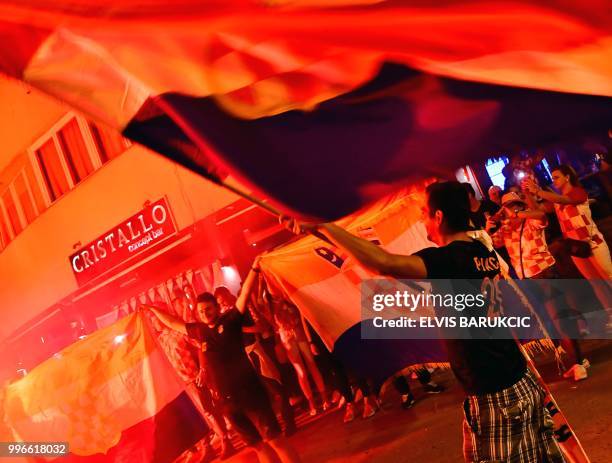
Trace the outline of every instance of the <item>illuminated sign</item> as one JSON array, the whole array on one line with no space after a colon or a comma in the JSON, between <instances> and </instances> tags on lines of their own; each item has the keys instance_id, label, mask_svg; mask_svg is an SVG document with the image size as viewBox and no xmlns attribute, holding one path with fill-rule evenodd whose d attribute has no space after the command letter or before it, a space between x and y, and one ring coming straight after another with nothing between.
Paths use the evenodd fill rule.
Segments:
<instances>
[{"instance_id":1,"label":"illuminated sign","mask_svg":"<svg viewBox=\"0 0 612 463\"><path fill-rule=\"evenodd\" d=\"M78 284L82 285L141 253L176 233L176 228L166 199L162 198L148 206L86 245L70 256L70 264Z\"/></svg>"}]
</instances>

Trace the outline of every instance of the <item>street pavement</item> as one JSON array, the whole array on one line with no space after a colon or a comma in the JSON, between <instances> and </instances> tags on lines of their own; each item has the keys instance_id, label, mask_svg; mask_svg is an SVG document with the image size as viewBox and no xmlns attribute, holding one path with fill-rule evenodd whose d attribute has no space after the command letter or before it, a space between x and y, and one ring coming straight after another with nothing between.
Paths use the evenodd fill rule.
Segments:
<instances>
[{"instance_id":1,"label":"street pavement","mask_svg":"<svg viewBox=\"0 0 612 463\"><path fill-rule=\"evenodd\" d=\"M437 371L433 378L447 387L446 391L437 395L425 395L417 381L411 381L411 386L418 401L412 409L404 410L400 407L400 400L393 388L387 388L383 396L383 409L373 417L366 419L359 417L352 423L342 424L343 410L333 410L313 418L302 414L298 422L300 429L290 440L301 456L304 463L360 463L364 462L387 463L419 462L424 463L457 463L462 461L461 444L462 403L463 394L450 371ZM589 378L578 383L562 379L559 374L551 353L541 353L536 356L536 362L558 404L576 433L593 463L612 463L612 341L584 341L583 346L586 356L590 361ZM257 461L252 450L244 449L226 462L233 463L251 463ZM356 410L361 411L361 403Z\"/></svg>"}]
</instances>

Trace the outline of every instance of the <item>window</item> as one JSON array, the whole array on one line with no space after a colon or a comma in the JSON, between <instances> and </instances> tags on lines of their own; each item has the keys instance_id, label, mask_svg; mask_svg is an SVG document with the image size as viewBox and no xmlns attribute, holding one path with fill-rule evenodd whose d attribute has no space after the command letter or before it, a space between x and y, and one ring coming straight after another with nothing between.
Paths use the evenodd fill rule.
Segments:
<instances>
[{"instance_id":1,"label":"window","mask_svg":"<svg viewBox=\"0 0 612 463\"><path fill-rule=\"evenodd\" d=\"M15 177L8 178L8 188L0 193L0 251L52 203L58 199L91 174L103 164L123 153L131 143L118 132L102 125L85 120L82 116L69 113L52 128L30 149L25 164Z\"/></svg>"},{"instance_id":2,"label":"window","mask_svg":"<svg viewBox=\"0 0 612 463\"><path fill-rule=\"evenodd\" d=\"M504 189L505 178L502 171L506 165L509 161L507 157L503 156L499 158L491 158L487 160L486 165L486 169L492 183L500 188Z\"/></svg>"},{"instance_id":3,"label":"window","mask_svg":"<svg viewBox=\"0 0 612 463\"><path fill-rule=\"evenodd\" d=\"M28 158L25 166L20 170L0 196L0 250L4 249L12 239L13 239L30 223L36 218L39 213L26 173L29 167L31 174L33 172ZM40 190L38 190L39 201L44 205L43 199L40 195Z\"/></svg>"},{"instance_id":4,"label":"window","mask_svg":"<svg viewBox=\"0 0 612 463\"><path fill-rule=\"evenodd\" d=\"M93 122L89 122L89 125L95 144L103 164L116 157L124 151L128 145L127 140L116 131L99 124Z\"/></svg>"},{"instance_id":5,"label":"window","mask_svg":"<svg viewBox=\"0 0 612 463\"><path fill-rule=\"evenodd\" d=\"M11 240L11 236L10 235L6 224L5 221L2 209L0 206L0 250L2 250L8 245Z\"/></svg>"},{"instance_id":6,"label":"window","mask_svg":"<svg viewBox=\"0 0 612 463\"><path fill-rule=\"evenodd\" d=\"M70 186L63 167L61 159L53 138L42 145L36 152L36 156L49 193L50 198L52 202L59 198L70 189Z\"/></svg>"},{"instance_id":7,"label":"window","mask_svg":"<svg viewBox=\"0 0 612 463\"><path fill-rule=\"evenodd\" d=\"M46 189L52 203L88 176L103 164L121 154L129 146L129 142L116 131L96 123L84 119L80 116L69 114L52 129L41 145L35 146L35 156L38 161ZM38 192L33 188L32 193L38 206ZM35 176L28 172L28 180Z\"/></svg>"},{"instance_id":8,"label":"window","mask_svg":"<svg viewBox=\"0 0 612 463\"><path fill-rule=\"evenodd\" d=\"M8 224L11 228L13 235L17 235L23 230L23 226L21 222L13 196L9 188L2 196L2 200L7 214L9 223Z\"/></svg>"},{"instance_id":9,"label":"window","mask_svg":"<svg viewBox=\"0 0 612 463\"><path fill-rule=\"evenodd\" d=\"M46 205L40 185L35 175L32 163L30 162L26 162L24 173L31 191L38 214L42 213L46 209Z\"/></svg>"},{"instance_id":10,"label":"window","mask_svg":"<svg viewBox=\"0 0 612 463\"><path fill-rule=\"evenodd\" d=\"M26 182L25 174L23 172L18 175L13 184L15 189L16 194L18 203L20 204L24 214L27 224L31 223L35 219L37 215L36 209L31 196L28 190L28 186Z\"/></svg>"},{"instance_id":11,"label":"window","mask_svg":"<svg viewBox=\"0 0 612 463\"><path fill-rule=\"evenodd\" d=\"M58 139L71 176L74 184L78 183L94 171L92 160L88 151L80 128L76 118L72 118L58 133Z\"/></svg>"}]
</instances>

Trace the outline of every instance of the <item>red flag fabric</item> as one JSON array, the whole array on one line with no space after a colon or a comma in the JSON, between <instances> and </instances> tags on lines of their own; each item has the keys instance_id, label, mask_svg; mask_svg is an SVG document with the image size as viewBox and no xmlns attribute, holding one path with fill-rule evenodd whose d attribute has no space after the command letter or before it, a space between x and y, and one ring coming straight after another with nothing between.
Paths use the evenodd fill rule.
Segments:
<instances>
[{"instance_id":1,"label":"red flag fabric","mask_svg":"<svg viewBox=\"0 0 612 463\"><path fill-rule=\"evenodd\" d=\"M3 403L5 422L12 435L10 440L29 442L67 442L70 461L107 462L165 462L173 460L199 440L207 429L202 418L185 392L185 388L147 327L144 317L139 312L122 319L61 351L29 372L25 377L7 386Z\"/></svg>"},{"instance_id":2,"label":"red flag fabric","mask_svg":"<svg viewBox=\"0 0 612 463\"><path fill-rule=\"evenodd\" d=\"M592 0L577 7L570 1L556 0L546 4L525 0L510 2L478 1L459 2L342 0L257 2L242 0L214 2L111 1L107 2L38 0L21 2L0 1L1 33L5 38L0 69L125 132L128 136L215 180L229 172L286 212L323 220L344 216L421 175L429 174L441 165L452 167L487 155L510 144L545 143L561 133L569 135L602 129L612 93L611 14L604 1ZM467 85L467 80L484 86Z\"/></svg>"}]
</instances>

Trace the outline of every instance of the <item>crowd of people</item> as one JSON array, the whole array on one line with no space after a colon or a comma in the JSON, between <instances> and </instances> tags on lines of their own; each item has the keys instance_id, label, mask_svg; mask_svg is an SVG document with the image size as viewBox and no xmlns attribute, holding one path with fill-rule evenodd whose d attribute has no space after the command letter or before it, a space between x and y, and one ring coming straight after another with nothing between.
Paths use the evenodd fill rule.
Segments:
<instances>
[{"instance_id":1,"label":"crowd of people","mask_svg":"<svg viewBox=\"0 0 612 463\"><path fill-rule=\"evenodd\" d=\"M547 228L551 221L557 221L562 234L556 254L562 259L569 254L573 264L583 277L591 282L591 287L599 302L589 304L578 300L569 293L565 297L555 298L550 294L552 286L545 283L531 285L531 300L536 307L543 301L544 308L554 323L548 327L551 335L560 352L568 355L570 367L563 374L578 381L586 378L589 362L582 355L578 339L581 334L588 334L588 328L581 308L595 306L605 309L611 299L607 283L612 276L612 267L608 245L592 217L587 193L581 186L573 169L565 165L558 166L551 171L555 191L541 188L532 170L522 165L520 182L503 191L495 185L488 190L489 200L478 201L470 184L465 184L470 200L470 223L473 229L485 229L492 239L496 249L511 265L511 277L522 279L550 280L568 277L567 264L559 265L547 242Z\"/></svg>"},{"instance_id":2,"label":"crowd of people","mask_svg":"<svg viewBox=\"0 0 612 463\"><path fill-rule=\"evenodd\" d=\"M151 323L165 352L181 377L211 433L192 450L199 460L210 461L217 456L210 439L215 437L220 445L219 458L224 459L236 452L229 435L233 430L244 443L255 448L261 461L274 461L275 456L286 462L300 461L285 439L297 431L295 411L303 411L312 417L333 407L344 408L343 423L353 422L357 415L357 395L362 397L361 417L370 418L380 409L380 385L374 385L369 379L350 374L302 316L297 308L282 296L281 292L268 285L255 263L237 298L224 286L196 295L190 285L175 289L171 308L162 304L149 307ZM415 398L406 376L397 373L392 382L401 397L401 406L406 410L415 404ZM438 394L444 388L433 381L429 370L422 368L414 372L426 394Z\"/></svg>"},{"instance_id":3,"label":"crowd of people","mask_svg":"<svg viewBox=\"0 0 612 463\"><path fill-rule=\"evenodd\" d=\"M256 260L237 297L223 286L196 296L189 286L175 290L172 307L150 307L152 324L158 332L161 344L194 397L198 408L221 445L221 459L235 452L228 435L232 429L248 445L256 448L260 461L299 462L299 456L285 438L296 432L295 410L301 395L305 411L313 416L332 407L345 407L344 423L356 419L356 390L363 396L362 418L373 416L379 408L379 387L365 378L353 376L327 348L290 301L262 277ZM390 254L378 246L331 224L307 225L283 218L288 228L299 234L316 230L365 266L381 274L398 278L456 279L461 278L499 278L503 268L500 255L511 263L509 276L520 279L556 279L565 276L547 243L546 233L553 211L558 221L571 259L584 278L608 281L612 275L608 245L591 217L588 198L571 168L561 165L552 170L554 191L543 189L528 171L519 183L505 190L491 186L488 200L478 200L471 185L443 181L428 186L423 218L430 240L438 245L409 256ZM514 339L445 340L452 369L466 393L464 432L465 461L509 461L519 453L521 462L564 461L551 431L549 414L542 401L542 393ZM586 379L589 363L582 354L578 338L588 330L576 301L569 300L562 304L555 300L544 305L554 323L556 349L571 358L564 375L577 381ZM524 430L517 431L498 417L519 401L532 403ZM406 377L398 373L391 382L400 394L403 408L410 408L416 403ZM444 389L433 381L429 370L422 369L416 373L425 393L439 393ZM593 285L593 291L604 308L610 299L607 285ZM500 265L483 269L474 265L476 258L492 259ZM205 462L216 458L208 439L203 439ZM484 230L490 238L491 248L475 237L475 230ZM550 299L544 294L531 294L534 301ZM498 404L485 415L481 411L492 403ZM521 445L508 445L508 439Z\"/></svg>"}]
</instances>

